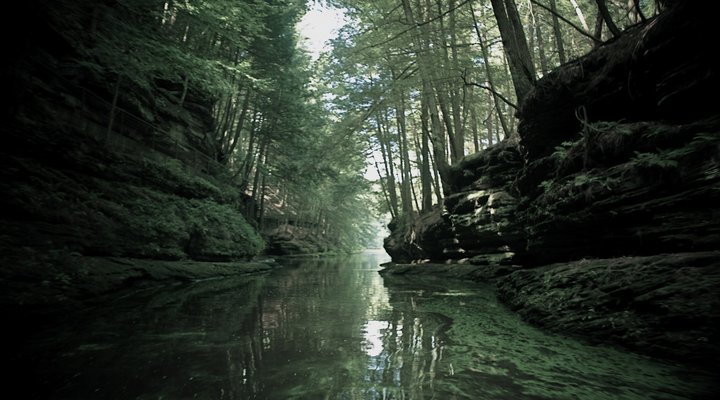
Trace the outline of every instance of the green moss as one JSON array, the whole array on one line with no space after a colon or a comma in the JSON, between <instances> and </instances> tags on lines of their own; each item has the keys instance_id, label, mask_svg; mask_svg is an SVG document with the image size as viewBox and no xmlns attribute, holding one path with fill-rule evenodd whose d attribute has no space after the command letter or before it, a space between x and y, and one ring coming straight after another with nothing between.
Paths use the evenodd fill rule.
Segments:
<instances>
[{"instance_id":1,"label":"green moss","mask_svg":"<svg viewBox=\"0 0 720 400\"><path fill-rule=\"evenodd\" d=\"M523 323L517 315L506 312L492 297L491 288L474 285L459 288L455 291L431 293L414 299L413 310L421 315L443 315L452 322L441 338L446 335L442 362L451 363L456 378L443 383L457 383L454 387L441 387L465 398L509 398L598 399L604 398L625 399L655 398L670 399L687 398L681 393L692 393L703 390L707 377L684 377L678 374L679 366L637 356L621 350L602 346L593 346L559 335L551 335ZM557 299L562 303L569 302L571 298Z\"/></svg>"},{"instance_id":2,"label":"green moss","mask_svg":"<svg viewBox=\"0 0 720 400\"><path fill-rule=\"evenodd\" d=\"M180 161L171 159L166 159L162 161L145 160L136 166L145 183L154 187L175 193L184 197L193 198L210 198L220 201L228 197L227 188L221 188L222 185L218 182L211 182L211 178L202 176L196 172L188 170Z\"/></svg>"},{"instance_id":3,"label":"green moss","mask_svg":"<svg viewBox=\"0 0 720 400\"><path fill-rule=\"evenodd\" d=\"M243 216L226 204L220 204L206 200L191 200L186 221L189 221L191 240L189 244L188 251L192 257L197 259L232 258L252 256L260 253L266 245L261 237L247 222Z\"/></svg>"},{"instance_id":4,"label":"green moss","mask_svg":"<svg viewBox=\"0 0 720 400\"><path fill-rule=\"evenodd\" d=\"M10 165L3 175L2 189L7 195L2 204L12 217L6 222L15 226L24 245L35 246L47 244L54 248L61 248L86 254L168 259L196 258L201 259L228 259L245 258L260 253L264 247L262 239L232 205L234 197L232 191L201 176L193 176L176 161L161 162L132 160L111 155L97 160L97 154L84 153L83 162L96 167L81 170L75 165L51 166L20 158L5 161Z\"/></svg>"}]
</instances>

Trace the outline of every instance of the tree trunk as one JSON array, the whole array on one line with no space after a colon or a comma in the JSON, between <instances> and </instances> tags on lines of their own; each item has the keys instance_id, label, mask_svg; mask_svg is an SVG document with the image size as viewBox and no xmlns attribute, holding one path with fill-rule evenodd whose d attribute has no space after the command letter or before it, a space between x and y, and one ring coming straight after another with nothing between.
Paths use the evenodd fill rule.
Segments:
<instances>
[{"instance_id":1,"label":"tree trunk","mask_svg":"<svg viewBox=\"0 0 720 400\"><path fill-rule=\"evenodd\" d=\"M422 133L421 148L421 166L420 171L422 190L422 211L427 212L431 210L432 206L432 187L431 164L429 146L429 137L430 135L428 123L429 116L428 114L427 105L421 97L421 129Z\"/></svg>"},{"instance_id":2,"label":"tree trunk","mask_svg":"<svg viewBox=\"0 0 720 400\"><path fill-rule=\"evenodd\" d=\"M261 171L263 166L266 152L269 146L270 139L265 138L261 144L259 148L259 153L257 159L255 167L255 173L253 181L253 185L252 189L251 196L257 203L259 192L259 186L262 173Z\"/></svg>"},{"instance_id":3,"label":"tree trunk","mask_svg":"<svg viewBox=\"0 0 720 400\"><path fill-rule=\"evenodd\" d=\"M531 18L532 24L534 28L534 36L536 40L538 51L538 59L540 67L541 73L543 76L547 74L548 70L547 58L545 48L545 41L542 31L542 22L537 19L532 2L528 0L528 6L531 14Z\"/></svg>"},{"instance_id":4,"label":"tree trunk","mask_svg":"<svg viewBox=\"0 0 720 400\"><path fill-rule=\"evenodd\" d=\"M440 126L440 122L437 113L437 108L430 79L431 74L428 70L429 67L426 62L417 21L415 19L413 15L409 0L402 0L404 14L406 21L409 25L415 27L412 31L413 45L414 52L418 61L418 69L420 73L422 82L422 94L430 112L430 116L432 127L432 134L433 138L432 143L435 154L435 159L437 168L442 180L443 189L448 188L448 171L449 167L442 144L442 134Z\"/></svg>"},{"instance_id":5,"label":"tree trunk","mask_svg":"<svg viewBox=\"0 0 720 400\"><path fill-rule=\"evenodd\" d=\"M228 126L230 122L230 116L232 108L232 104L233 100L232 96L229 96L226 101L223 113L219 114L220 120L219 124L215 128L213 132L212 142L215 148L213 150L216 155L220 154L222 150L222 142L225 135L228 129Z\"/></svg>"},{"instance_id":6,"label":"tree trunk","mask_svg":"<svg viewBox=\"0 0 720 400\"><path fill-rule=\"evenodd\" d=\"M510 137L510 132L501 107L501 104L496 94L497 90L492 72L490 68L489 61L490 57L485 38L481 31L480 32L478 21L471 3L469 4L474 26L484 60L484 65L488 83L491 91L492 102L494 106L506 137Z\"/></svg>"},{"instance_id":7,"label":"tree trunk","mask_svg":"<svg viewBox=\"0 0 720 400\"><path fill-rule=\"evenodd\" d=\"M441 178L439 175L439 169L436 163L434 158L431 152L430 157L431 163L436 167L432 168L433 171L433 186L436 198L437 198L438 204L442 204L443 198L443 191L441 187L442 181L441 183Z\"/></svg>"},{"instance_id":8,"label":"tree trunk","mask_svg":"<svg viewBox=\"0 0 720 400\"><path fill-rule=\"evenodd\" d=\"M392 218L396 218L397 216L391 205L391 202L386 185L382 178L382 174L377 160L374 160L374 164L378 175L378 180L380 184L383 195L386 201L387 206ZM375 151L372 148L371 151ZM374 154L373 157L374 159Z\"/></svg>"},{"instance_id":9,"label":"tree trunk","mask_svg":"<svg viewBox=\"0 0 720 400\"><path fill-rule=\"evenodd\" d=\"M490 112L486 120L487 136L488 141L488 145L491 146L493 145L493 134L496 130L496 129L493 122L493 116L492 112Z\"/></svg>"},{"instance_id":10,"label":"tree trunk","mask_svg":"<svg viewBox=\"0 0 720 400\"><path fill-rule=\"evenodd\" d=\"M583 13L578 4L576 0L569 0L572 5L581 24L586 33L591 33L591 32L588 25Z\"/></svg>"},{"instance_id":11,"label":"tree trunk","mask_svg":"<svg viewBox=\"0 0 720 400\"><path fill-rule=\"evenodd\" d=\"M455 131L454 144L457 160L463 159L464 155L465 135L462 114L462 108L460 100L460 96L458 92L457 85L452 85L451 100L452 112ZM450 0L449 5L449 33L450 39L451 61L453 70L456 74L460 72L458 57L456 33L456 14L455 12L456 4L455 0Z\"/></svg>"},{"instance_id":12,"label":"tree trunk","mask_svg":"<svg viewBox=\"0 0 720 400\"><path fill-rule=\"evenodd\" d=\"M407 133L405 117L405 108L403 94L400 93L399 103L396 107L395 112L398 131L398 139L400 154L400 165L402 181L401 184L401 191L402 207L404 215L408 216L412 215L413 207L412 203L411 188L412 183L409 156Z\"/></svg>"},{"instance_id":13,"label":"tree trunk","mask_svg":"<svg viewBox=\"0 0 720 400\"><path fill-rule=\"evenodd\" d=\"M246 155L243 161L242 166L239 170L239 173L242 173L239 189L240 193L245 193L249 184L250 176L255 158L255 144L257 141L258 126L262 125L262 117L258 117L259 113L257 109L254 109L253 118L250 130L250 135Z\"/></svg>"},{"instance_id":14,"label":"tree trunk","mask_svg":"<svg viewBox=\"0 0 720 400\"><path fill-rule=\"evenodd\" d=\"M562 36L562 32L560 27L559 20L557 13L557 9L556 0L550 0L550 6L552 13L552 18L553 32L554 32L559 61L561 65L567 62Z\"/></svg>"},{"instance_id":15,"label":"tree trunk","mask_svg":"<svg viewBox=\"0 0 720 400\"><path fill-rule=\"evenodd\" d=\"M259 209L258 222L259 230L262 232L264 228L265 220L265 201L266 197L265 193L267 188L267 176L264 174L262 174L259 195L259 204L258 211ZM263 164L267 164L268 151L266 149L265 159Z\"/></svg>"},{"instance_id":16,"label":"tree trunk","mask_svg":"<svg viewBox=\"0 0 720 400\"><path fill-rule=\"evenodd\" d=\"M598 14L596 19L595 26L594 35L597 39L597 40L594 45L594 47L599 47L602 42L603 19L602 15Z\"/></svg>"},{"instance_id":17,"label":"tree trunk","mask_svg":"<svg viewBox=\"0 0 720 400\"><path fill-rule=\"evenodd\" d=\"M255 164L255 172L251 194L250 196L253 202L249 210L247 210L248 218L253 221L258 221L259 216L256 212L258 201L258 197L260 194L259 186L261 181L262 168L263 162L265 156L265 152L269 144L269 139L266 138L260 143L259 148L259 153L257 157L257 161Z\"/></svg>"},{"instance_id":18,"label":"tree trunk","mask_svg":"<svg viewBox=\"0 0 720 400\"><path fill-rule=\"evenodd\" d=\"M596 0L597 5L599 13L610 31L615 38L621 35L621 32L613 21L608 9L607 5L605 0Z\"/></svg>"},{"instance_id":19,"label":"tree trunk","mask_svg":"<svg viewBox=\"0 0 720 400\"><path fill-rule=\"evenodd\" d=\"M392 150L389 143L389 139L383 129L383 120L379 117L379 111L376 115L377 131L377 137L379 142L385 170L389 196L391 202L390 205L395 215L399 215L399 210L395 177L394 164L392 156Z\"/></svg>"},{"instance_id":20,"label":"tree trunk","mask_svg":"<svg viewBox=\"0 0 720 400\"><path fill-rule=\"evenodd\" d=\"M227 159L231 158L232 154L234 151L241 137L244 124L249 107L251 94L249 88L244 99L242 107L232 140L226 150Z\"/></svg>"},{"instance_id":21,"label":"tree trunk","mask_svg":"<svg viewBox=\"0 0 720 400\"><path fill-rule=\"evenodd\" d=\"M480 143L479 136L479 131L477 113L476 107L471 107L470 115L471 121L474 149L475 152L479 152L482 148Z\"/></svg>"},{"instance_id":22,"label":"tree trunk","mask_svg":"<svg viewBox=\"0 0 720 400\"><path fill-rule=\"evenodd\" d=\"M448 99L444 91L436 87L435 92L437 96L438 104L441 112L442 118L449 141L450 149L450 158L452 164L459 160L457 151L456 138L454 132L454 126L448 105Z\"/></svg>"},{"instance_id":23,"label":"tree trunk","mask_svg":"<svg viewBox=\"0 0 720 400\"><path fill-rule=\"evenodd\" d=\"M536 77L534 68L520 18L515 5L514 0L491 0L494 12L507 58L510 71L516 94L518 106L521 106L524 99L534 85Z\"/></svg>"}]
</instances>

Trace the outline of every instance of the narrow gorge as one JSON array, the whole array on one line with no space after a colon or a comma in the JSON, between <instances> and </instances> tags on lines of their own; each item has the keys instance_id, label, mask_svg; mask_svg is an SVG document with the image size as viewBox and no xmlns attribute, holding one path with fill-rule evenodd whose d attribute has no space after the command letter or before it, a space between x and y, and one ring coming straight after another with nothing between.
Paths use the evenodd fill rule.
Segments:
<instances>
[{"instance_id":1,"label":"narrow gorge","mask_svg":"<svg viewBox=\"0 0 720 400\"><path fill-rule=\"evenodd\" d=\"M717 397L720 379L720 169L720 64L712 49L719 38L712 5L692 0L242 0L28 0L9 13L1 35L7 57L0 69L6 99L0 135L0 303L7 335L8 391L30 399L349 399L708 400Z\"/></svg>"},{"instance_id":2,"label":"narrow gorge","mask_svg":"<svg viewBox=\"0 0 720 400\"><path fill-rule=\"evenodd\" d=\"M624 33L622 37L601 46L580 59L565 64L541 79L523 104L519 114L519 141L510 139L462 160L450 169L452 183L442 206L412 222L394 221L384 247L394 260L384 273L444 274L495 283L501 300L528 321L555 332L623 345L645 354L681 360L700 360L711 364L720 354L718 331L720 324L720 173L720 115L712 100L720 88L717 61L702 45L717 36L703 7L687 4Z\"/></svg>"}]
</instances>

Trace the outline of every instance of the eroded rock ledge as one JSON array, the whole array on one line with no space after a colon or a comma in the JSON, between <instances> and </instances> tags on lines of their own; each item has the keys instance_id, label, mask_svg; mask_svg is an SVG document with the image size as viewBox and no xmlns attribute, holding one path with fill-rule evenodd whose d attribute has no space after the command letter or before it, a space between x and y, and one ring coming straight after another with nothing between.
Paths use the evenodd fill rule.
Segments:
<instances>
[{"instance_id":1,"label":"eroded rock ledge","mask_svg":"<svg viewBox=\"0 0 720 400\"><path fill-rule=\"evenodd\" d=\"M640 352L673 359L713 363L720 357L720 144L720 112L706 100L720 92L720 67L702 44L718 38L703 7L693 2L680 2L656 18L627 31L622 37L546 75L526 100L520 113L519 144L502 143L466 158L451 170L451 188L441 208L410 223L397 224L384 245L397 264L388 267L384 273L427 273L433 270L450 276L496 281L500 298L530 322L561 333L581 335L596 341L620 344Z\"/></svg>"},{"instance_id":2,"label":"eroded rock ledge","mask_svg":"<svg viewBox=\"0 0 720 400\"><path fill-rule=\"evenodd\" d=\"M579 334L600 341L619 341L631 348L657 356L688 360L707 360L717 355L717 328L720 324L720 267L720 251L710 252L676 253L641 257L625 257L606 259L588 259L521 270L504 277L497 282L499 298L528 321L553 331L565 334Z\"/></svg>"}]
</instances>

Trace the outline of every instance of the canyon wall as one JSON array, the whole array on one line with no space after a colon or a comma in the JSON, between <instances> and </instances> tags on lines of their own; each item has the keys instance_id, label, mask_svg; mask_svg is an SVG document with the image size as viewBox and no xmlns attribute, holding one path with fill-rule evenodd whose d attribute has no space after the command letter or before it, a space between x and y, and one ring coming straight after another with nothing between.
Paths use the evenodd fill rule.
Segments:
<instances>
[{"instance_id":1,"label":"canyon wall","mask_svg":"<svg viewBox=\"0 0 720 400\"><path fill-rule=\"evenodd\" d=\"M585 56L560 67L541 79L520 108L519 143L507 141L466 158L451 169L451 191L445 194L444 206L412 223L398 224L386 242L387 251L400 266L390 266L386 273L406 273L433 265L461 265L468 270L466 277L496 281L500 298L529 321L560 333L582 335L592 340L624 345L634 350L663 357L710 362L720 354L720 186L720 115L713 99L720 90L720 67L703 43L718 36L703 6L681 3L645 24L633 27L617 39L601 46Z\"/></svg>"}]
</instances>

